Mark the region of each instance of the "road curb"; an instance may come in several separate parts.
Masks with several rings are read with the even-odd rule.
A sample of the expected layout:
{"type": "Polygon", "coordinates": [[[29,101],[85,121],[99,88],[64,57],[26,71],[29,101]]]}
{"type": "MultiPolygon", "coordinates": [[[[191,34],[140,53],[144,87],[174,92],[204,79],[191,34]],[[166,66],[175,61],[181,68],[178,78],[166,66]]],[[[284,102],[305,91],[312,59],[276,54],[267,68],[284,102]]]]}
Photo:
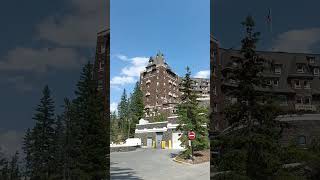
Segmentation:
{"type": "Polygon", "coordinates": [[[193,164],[184,162],[176,159],[176,158],[177,157],[173,158],[173,162],[174,161],[181,164],[190,165],[195,165],[193,164]]]}

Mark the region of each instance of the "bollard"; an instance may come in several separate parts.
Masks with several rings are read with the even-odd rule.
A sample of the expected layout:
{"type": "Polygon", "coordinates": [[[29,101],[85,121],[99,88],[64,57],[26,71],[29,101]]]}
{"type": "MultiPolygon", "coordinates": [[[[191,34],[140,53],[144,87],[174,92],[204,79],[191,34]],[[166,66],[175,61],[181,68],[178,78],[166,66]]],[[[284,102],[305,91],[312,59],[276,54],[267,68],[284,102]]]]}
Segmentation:
{"type": "Polygon", "coordinates": [[[171,144],[172,146],[171,141],[170,139],[168,142],[168,149],[171,149],[172,148],[171,144]]]}
{"type": "Polygon", "coordinates": [[[167,148],[166,147],[166,141],[163,141],[163,149],[167,148]]]}
{"type": "Polygon", "coordinates": [[[152,147],[155,148],[156,148],[156,146],[155,141],[152,141],[152,147]]]}

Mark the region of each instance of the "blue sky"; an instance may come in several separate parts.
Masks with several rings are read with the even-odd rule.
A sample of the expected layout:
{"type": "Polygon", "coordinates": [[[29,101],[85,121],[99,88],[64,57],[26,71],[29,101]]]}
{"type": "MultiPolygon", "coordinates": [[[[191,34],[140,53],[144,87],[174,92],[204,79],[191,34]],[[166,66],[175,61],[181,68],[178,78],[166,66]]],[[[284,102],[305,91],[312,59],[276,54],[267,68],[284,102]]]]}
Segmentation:
{"type": "Polygon", "coordinates": [[[56,109],[58,113],[62,111],[63,97],[73,98],[76,84],[79,79],[82,65],[88,61],[94,61],[97,33],[105,28],[108,23],[106,14],[107,14],[106,1],[96,0],[70,0],[40,1],[2,0],[0,8],[0,20],[2,24],[0,36],[0,132],[0,149],[5,152],[13,152],[21,146],[22,137],[26,129],[33,127],[34,123],[32,117],[35,109],[40,100],[43,87],[47,84],[52,91],[52,96],[55,101],[56,109]]]}
{"type": "Polygon", "coordinates": [[[110,96],[111,109],[114,110],[119,100],[124,87],[128,92],[132,92],[134,84],[139,78],[139,72],[143,69],[148,57],[153,56],[159,51],[163,52],[168,63],[176,73],[182,76],[185,72],[185,68],[188,64],[193,74],[207,78],[210,64],[209,60],[210,16],[210,4],[209,0],[151,0],[139,0],[135,1],[127,0],[111,0],[110,20],[111,30],[111,75],[111,98],[110,96]]]}

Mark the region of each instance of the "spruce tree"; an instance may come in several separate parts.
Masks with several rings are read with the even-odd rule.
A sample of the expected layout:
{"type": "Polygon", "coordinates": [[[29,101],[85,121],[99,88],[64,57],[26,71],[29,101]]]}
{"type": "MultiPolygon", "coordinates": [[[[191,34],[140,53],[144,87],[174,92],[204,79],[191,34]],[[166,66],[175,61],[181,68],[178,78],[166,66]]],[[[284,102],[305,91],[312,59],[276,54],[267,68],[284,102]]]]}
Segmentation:
{"type": "Polygon", "coordinates": [[[178,124],[177,130],[183,131],[183,135],[180,138],[182,145],[186,147],[186,151],[183,153],[187,156],[191,155],[191,148],[188,144],[188,132],[193,130],[196,134],[196,138],[192,142],[192,146],[194,150],[202,150],[208,148],[208,134],[207,127],[204,127],[208,121],[207,110],[200,106],[197,100],[197,96],[192,89],[193,80],[191,78],[191,70],[187,66],[185,76],[182,80],[180,84],[180,90],[182,94],[180,98],[181,98],[181,103],[177,107],[178,120],[179,126],[178,124]]]}
{"type": "Polygon", "coordinates": [[[32,177],[43,179],[48,179],[53,171],[52,163],[54,151],[53,147],[54,147],[55,126],[54,109],[54,102],[51,97],[51,93],[49,87],[45,86],[42,92],[44,96],[40,100],[40,102],[37,108],[33,118],[35,121],[35,125],[32,131],[31,137],[33,144],[31,149],[32,157],[32,177]]]}
{"type": "Polygon", "coordinates": [[[64,157],[65,151],[64,153],[65,143],[65,130],[63,122],[63,117],[61,116],[57,116],[56,124],[55,128],[54,141],[53,149],[55,153],[53,155],[52,165],[54,169],[51,177],[54,179],[62,179],[63,177],[63,171],[65,160],[64,162],[64,157]]]}
{"type": "Polygon", "coordinates": [[[219,149],[220,156],[213,159],[218,171],[231,171],[227,174],[222,174],[216,179],[259,179],[263,180],[276,178],[280,173],[282,168],[281,156],[285,153],[278,142],[281,132],[281,123],[275,119],[279,112],[279,108],[274,102],[272,96],[268,93],[258,90],[266,84],[265,79],[262,74],[266,66],[269,62],[265,59],[260,57],[256,52],[256,44],[259,39],[259,33],[254,31],[255,23],[252,17],[249,15],[243,23],[245,30],[245,36],[242,41],[242,46],[240,52],[239,57],[233,57],[233,60],[237,65],[224,73],[226,81],[233,80],[237,83],[237,87],[226,92],[226,96],[232,96],[236,98],[237,102],[233,104],[227,104],[224,113],[225,119],[229,124],[229,128],[222,133],[212,144],[215,149],[219,149]]]}
{"type": "Polygon", "coordinates": [[[127,97],[126,90],[125,88],[122,95],[121,96],[120,104],[119,102],[118,107],[118,114],[120,122],[120,128],[122,132],[122,140],[125,140],[125,136],[126,137],[128,132],[127,129],[128,125],[129,111],[129,101],[127,97]]]}
{"type": "Polygon", "coordinates": [[[140,88],[140,84],[138,81],[135,86],[132,94],[130,98],[129,111],[130,117],[131,123],[130,121],[131,126],[130,131],[130,136],[133,137],[135,132],[135,127],[139,122],[139,118],[140,120],[143,116],[144,107],[143,100],[143,94],[140,88]]]}
{"type": "Polygon", "coordinates": [[[28,128],[25,135],[23,139],[23,144],[22,149],[25,155],[24,162],[24,170],[23,175],[24,173],[24,178],[27,179],[29,177],[31,177],[32,171],[32,133],[30,129],[31,128],[28,128]]]}
{"type": "Polygon", "coordinates": [[[79,161],[80,165],[80,170],[81,177],[85,178],[94,179],[102,179],[106,177],[107,173],[107,156],[108,152],[107,149],[109,145],[108,140],[107,120],[105,118],[104,113],[103,98],[100,92],[98,91],[96,86],[97,84],[93,78],[93,69],[92,64],[87,63],[84,68],[77,86],[76,94],[77,96],[75,100],[77,113],[81,131],[81,140],[79,161]]]}
{"type": "Polygon", "coordinates": [[[9,176],[10,180],[20,180],[20,176],[21,178],[20,173],[19,164],[18,159],[19,161],[19,155],[18,150],[13,156],[10,162],[9,172],[9,176]]]}
{"type": "Polygon", "coordinates": [[[80,125],[76,111],[76,107],[74,102],[70,102],[70,100],[66,98],[64,100],[64,111],[62,115],[63,123],[65,125],[64,148],[64,156],[63,175],[64,179],[75,179],[79,178],[80,167],[79,158],[78,158],[81,154],[81,148],[80,150],[82,139],[80,125]]]}

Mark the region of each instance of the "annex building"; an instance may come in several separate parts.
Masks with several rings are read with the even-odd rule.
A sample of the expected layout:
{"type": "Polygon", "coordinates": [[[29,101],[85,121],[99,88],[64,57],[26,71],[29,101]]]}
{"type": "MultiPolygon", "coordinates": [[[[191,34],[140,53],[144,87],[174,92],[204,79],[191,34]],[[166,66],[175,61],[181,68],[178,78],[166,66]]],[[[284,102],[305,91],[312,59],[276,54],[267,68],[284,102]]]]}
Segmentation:
{"type": "MultiPolygon", "coordinates": [[[[279,120],[288,122],[294,126],[284,131],[282,143],[287,145],[290,142],[295,142],[302,145],[311,143],[313,139],[320,137],[320,131],[318,130],[320,125],[320,54],[297,53],[279,52],[257,51],[258,55],[271,62],[270,64],[266,64],[265,70],[262,74],[267,80],[268,87],[258,87],[256,91],[270,92],[275,96],[276,100],[286,115],[279,117],[279,120]]],[[[238,101],[231,95],[226,95],[229,90],[237,87],[237,82],[224,76],[228,70],[237,66],[237,63],[233,62],[233,57],[240,57],[240,50],[228,49],[219,47],[219,42],[211,36],[211,85],[212,96],[211,103],[212,114],[210,132],[220,132],[228,127],[228,122],[224,121],[223,110],[226,104],[238,101]]]]}

